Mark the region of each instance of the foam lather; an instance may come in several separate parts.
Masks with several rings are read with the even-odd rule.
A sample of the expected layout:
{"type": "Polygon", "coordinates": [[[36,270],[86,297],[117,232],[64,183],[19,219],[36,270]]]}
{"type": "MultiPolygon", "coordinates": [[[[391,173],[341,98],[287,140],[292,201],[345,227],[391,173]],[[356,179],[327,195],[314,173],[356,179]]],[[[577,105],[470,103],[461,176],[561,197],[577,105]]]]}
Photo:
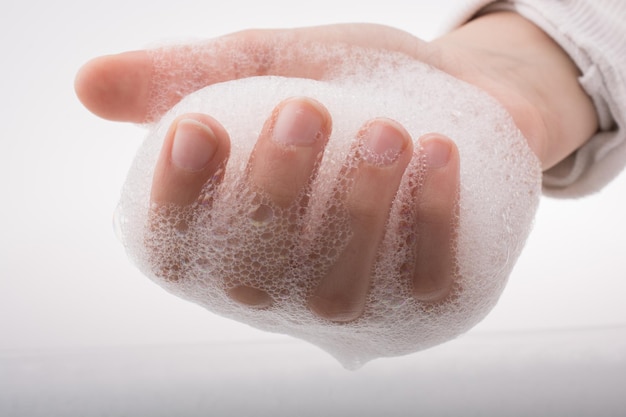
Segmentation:
{"type": "MultiPolygon", "coordinates": [[[[355,68],[334,74],[323,81],[275,77],[255,77],[213,85],[188,95],[154,126],[138,153],[124,186],[117,216],[123,242],[133,260],[145,274],[174,294],[199,304],[216,313],[268,331],[288,334],[312,342],[336,357],[345,367],[356,368],[374,358],[408,354],[452,339],[478,323],[496,303],[528,235],[541,192],[541,173],[539,163],[507,112],[494,99],[478,89],[419,62],[397,55],[370,52],[355,68]],[[328,267],[332,264],[350,232],[348,222],[341,222],[342,204],[332,198],[334,188],[343,186],[337,178],[359,129],[370,119],[384,116],[402,123],[416,143],[421,135],[435,131],[455,140],[462,160],[455,276],[451,295],[437,303],[424,303],[412,298],[410,279],[401,271],[412,251],[410,234],[420,232],[401,227],[403,212],[399,205],[410,202],[411,188],[420,183],[405,176],[396,194],[371,277],[371,285],[363,314],[352,322],[336,323],[320,318],[307,308],[307,300],[328,267]],[[333,118],[333,130],[310,192],[307,209],[275,207],[264,196],[247,188],[244,180],[247,161],[263,125],[277,103],[292,96],[308,96],[324,104],[333,118]],[[208,184],[204,192],[211,195],[211,208],[201,202],[187,209],[168,208],[152,211],[149,199],[154,166],[167,129],[176,116],[193,112],[207,113],[220,121],[229,133],[233,147],[221,184],[208,184]],[[274,300],[268,308],[251,308],[235,302],[227,292],[237,284],[265,290],[274,300]],[[330,229],[321,224],[332,220],[323,213],[337,213],[338,219],[330,229]],[[159,277],[164,269],[177,271],[176,280],[159,277]],[[185,229],[177,226],[177,219],[188,219],[185,229]],[[326,235],[311,236],[316,230],[326,235]]],[[[419,158],[415,156],[407,171],[419,172],[419,158]]]]}

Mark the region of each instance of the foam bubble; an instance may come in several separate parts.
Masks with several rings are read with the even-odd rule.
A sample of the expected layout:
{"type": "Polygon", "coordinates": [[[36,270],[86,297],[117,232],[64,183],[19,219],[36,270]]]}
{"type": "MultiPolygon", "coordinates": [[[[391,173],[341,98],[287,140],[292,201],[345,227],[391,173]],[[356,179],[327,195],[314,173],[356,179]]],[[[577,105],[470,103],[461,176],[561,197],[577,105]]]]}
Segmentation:
{"type": "Polygon", "coordinates": [[[496,303],[529,232],[540,195],[541,172],[538,161],[505,110],[489,96],[473,87],[405,56],[368,52],[351,73],[337,74],[323,81],[275,77],[257,77],[217,84],[188,95],[154,126],[136,157],[123,190],[120,206],[121,232],[126,249],[142,271],[171,292],[201,305],[212,311],[268,331],[286,333],[309,341],[328,351],[348,368],[355,368],[373,358],[406,354],[453,339],[480,321],[496,303]],[[419,186],[421,161],[414,157],[396,195],[383,241],[379,247],[363,316],[349,323],[334,323],[320,318],[307,309],[307,300],[324,270],[330,267],[349,238],[350,228],[345,208],[333,195],[337,187],[349,187],[338,177],[357,132],[367,120],[384,116],[399,121],[415,139],[428,132],[439,132],[455,140],[461,156],[461,181],[456,258],[457,265],[452,294],[440,303],[422,303],[411,297],[411,287],[402,267],[410,259],[413,228],[402,228],[406,219],[400,206],[410,201],[412,189],[419,186]],[[291,96],[309,96],[325,104],[333,118],[333,131],[304,211],[298,202],[291,207],[277,207],[265,196],[248,188],[242,178],[248,159],[263,124],[277,103],[291,96]],[[230,134],[232,147],[221,185],[208,183],[204,193],[212,199],[211,211],[202,203],[184,210],[164,206],[152,216],[149,198],[154,167],[165,133],[174,118],[187,112],[204,112],[218,119],[230,134]],[[265,290],[273,299],[272,305],[264,308],[243,307],[228,295],[228,291],[240,284],[265,290]],[[160,278],[165,270],[171,279],[160,278]],[[293,233],[294,228],[308,233],[293,233]]]}

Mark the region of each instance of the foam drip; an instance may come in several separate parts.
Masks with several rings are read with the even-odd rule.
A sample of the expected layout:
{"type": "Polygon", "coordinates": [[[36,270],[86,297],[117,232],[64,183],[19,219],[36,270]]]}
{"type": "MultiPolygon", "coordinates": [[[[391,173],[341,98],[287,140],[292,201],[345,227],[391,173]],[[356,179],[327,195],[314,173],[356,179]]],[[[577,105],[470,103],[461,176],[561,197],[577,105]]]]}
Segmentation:
{"type": "Polygon", "coordinates": [[[141,270],[172,293],[199,304],[216,313],[269,331],[284,333],[310,341],[331,353],[348,368],[355,368],[374,358],[407,354],[447,341],[468,330],[483,318],[495,304],[528,235],[541,191],[541,172],[538,162],[506,111],[494,99],[474,87],[404,56],[368,52],[368,64],[354,66],[360,69],[322,81],[275,77],[257,77],[217,84],[188,95],[155,125],[138,153],[123,190],[120,206],[120,228],[124,245],[141,270]],[[402,266],[410,260],[413,228],[402,227],[411,219],[399,208],[409,203],[420,181],[421,162],[415,155],[396,195],[372,276],[372,283],[363,315],[353,322],[337,324],[320,318],[307,309],[307,300],[325,270],[333,263],[351,234],[345,209],[333,195],[350,185],[338,177],[362,124],[376,117],[388,117],[401,123],[416,141],[423,134],[436,131],[455,140],[461,156],[461,181],[456,258],[457,271],[451,295],[439,303],[420,303],[411,296],[411,287],[402,266]],[[333,118],[333,130],[304,211],[298,202],[291,207],[277,207],[266,196],[248,188],[243,180],[246,164],[264,122],[278,103],[292,96],[307,96],[324,103],[333,118]],[[165,134],[174,117],[191,112],[207,113],[221,122],[231,136],[231,155],[221,184],[207,184],[205,194],[213,199],[211,211],[202,203],[184,210],[164,206],[152,217],[149,197],[154,166],[165,134]],[[270,307],[259,309],[242,306],[228,297],[228,291],[239,284],[266,290],[275,301],[270,307]],[[175,270],[176,279],[165,280],[159,276],[164,269],[175,270]]]}

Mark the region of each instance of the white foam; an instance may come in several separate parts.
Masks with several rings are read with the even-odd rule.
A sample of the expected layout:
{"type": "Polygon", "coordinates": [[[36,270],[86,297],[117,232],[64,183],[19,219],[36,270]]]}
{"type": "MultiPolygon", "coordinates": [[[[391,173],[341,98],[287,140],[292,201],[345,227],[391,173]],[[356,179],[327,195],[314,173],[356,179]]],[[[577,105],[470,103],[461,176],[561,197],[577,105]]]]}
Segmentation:
{"type": "MultiPolygon", "coordinates": [[[[121,234],[128,251],[141,270],[172,293],[202,305],[213,312],[271,331],[290,334],[319,345],[351,369],[377,357],[403,355],[441,343],[466,331],[482,319],[495,304],[528,235],[540,195],[540,165],[506,111],[489,96],[471,86],[404,56],[369,52],[354,58],[358,64],[351,73],[337,74],[323,81],[275,77],[257,77],[213,85],[187,96],[154,127],[139,152],[129,174],[120,203],[121,234]],[[412,249],[407,247],[407,232],[399,228],[402,215],[398,207],[410,197],[409,174],[404,178],[393,205],[384,241],[380,245],[364,315],[350,323],[334,323],[320,318],[307,309],[307,300],[324,269],[333,262],[337,252],[326,248],[341,248],[350,229],[341,214],[342,205],[330,196],[355,134],[367,120],[377,117],[388,117],[399,121],[416,140],[427,132],[439,132],[455,140],[461,156],[460,214],[456,256],[458,266],[452,296],[437,304],[420,303],[411,296],[410,284],[400,271],[412,249]],[[279,209],[263,196],[248,190],[242,180],[246,163],[263,124],[276,104],[291,96],[311,96],[325,105],[333,118],[333,130],[311,194],[308,210],[279,209]],[[212,210],[195,206],[195,219],[184,232],[173,226],[171,207],[157,227],[148,227],[149,199],[153,170],[166,130],[174,118],[188,112],[205,112],[220,121],[231,136],[232,148],[222,185],[210,191],[215,196],[212,210]],[[298,226],[321,232],[322,213],[334,204],[338,210],[333,240],[320,242],[309,235],[307,243],[290,233],[279,219],[294,215],[298,226]],[[266,290],[275,301],[266,309],[253,309],[238,304],[227,295],[228,290],[239,283],[266,290]],[[175,281],[161,279],[156,272],[174,267],[180,278],[175,281]],[[261,219],[250,215],[258,206],[265,212],[261,219]],[[177,257],[166,254],[176,248],[177,257]]],[[[419,172],[420,162],[415,157],[408,172],[419,172]]],[[[184,218],[190,214],[178,211],[175,215],[184,218]]]]}

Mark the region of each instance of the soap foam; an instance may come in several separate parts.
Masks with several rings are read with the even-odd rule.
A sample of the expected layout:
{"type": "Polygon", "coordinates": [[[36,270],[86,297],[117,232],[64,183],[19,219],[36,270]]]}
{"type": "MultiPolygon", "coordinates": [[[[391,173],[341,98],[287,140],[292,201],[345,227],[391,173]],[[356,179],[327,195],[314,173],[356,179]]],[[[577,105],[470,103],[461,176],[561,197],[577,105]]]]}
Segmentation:
{"type": "Polygon", "coordinates": [[[421,63],[397,54],[335,49],[332,54],[357,62],[349,73],[337,73],[323,81],[276,77],[256,77],[216,84],[186,96],[153,127],[134,161],[122,194],[118,218],[124,245],[141,270],[170,292],[201,305],[214,312],[269,331],[289,334],[310,341],[332,354],[348,368],[355,368],[374,358],[411,353],[452,339],[478,323],[496,303],[528,234],[541,193],[541,173],[539,163],[506,111],[490,95],[421,63]],[[335,196],[337,189],[348,189],[349,183],[339,175],[362,125],[376,117],[387,117],[402,123],[414,140],[431,131],[453,138],[459,149],[461,161],[461,180],[456,257],[457,266],[451,295],[439,303],[424,303],[412,298],[410,279],[402,270],[413,254],[410,243],[419,231],[404,227],[411,218],[402,207],[409,205],[421,180],[422,160],[415,154],[396,195],[371,278],[371,285],[362,317],[347,323],[334,323],[316,316],[307,307],[307,300],[328,267],[334,262],[351,235],[346,209],[335,196]],[[275,206],[266,196],[249,188],[243,180],[248,158],[266,119],[279,102],[294,95],[312,97],[325,105],[333,118],[333,130],[316,178],[309,193],[307,210],[302,210],[299,201],[289,208],[275,206]],[[230,134],[232,150],[221,184],[207,183],[204,195],[211,198],[211,210],[202,202],[184,210],[168,207],[152,211],[149,198],[155,163],[168,127],[177,116],[192,112],[206,113],[219,120],[230,134]],[[239,284],[265,290],[274,300],[270,307],[257,309],[240,305],[228,296],[228,291],[239,284]],[[167,269],[170,279],[159,276],[167,269]]]}

